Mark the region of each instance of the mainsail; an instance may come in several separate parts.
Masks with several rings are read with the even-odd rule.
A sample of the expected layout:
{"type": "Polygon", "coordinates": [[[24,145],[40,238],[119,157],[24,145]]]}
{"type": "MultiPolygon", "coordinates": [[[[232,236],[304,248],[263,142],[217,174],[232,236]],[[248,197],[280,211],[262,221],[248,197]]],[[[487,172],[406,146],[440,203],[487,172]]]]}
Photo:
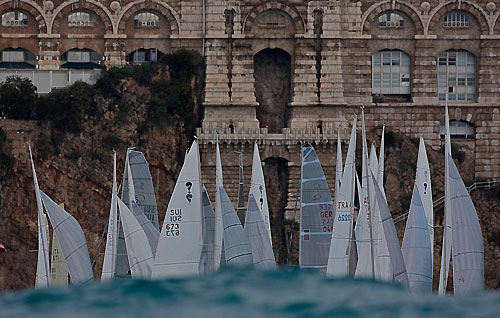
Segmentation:
{"type": "MultiPolygon", "coordinates": [[[[149,170],[149,166],[142,152],[136,151],[129,148],[127,151],[122,188],[122,200],[131,210],[131,202],[135,201],[155,227],[159,229],[157,206],[154,191],[152,178],[149,170]]],[[[129,268],[128,259],[126,252],[123,230],[120,219],[117,246],[116,266],[115,270],[117,275],[127,275],[129,268]]]]}
{"type": "Polygon", "coordinates": [[[265,183],[261,160],[257,143],[255,143],[254,146],[252,166],[252,172],[250,192],[254,197],[257,202],[259,209],[262,214],[265,223],[267,228],[269,237],[272,243],[270,223],[268,203],[265,183]]]}
{"type": "Polygon", "coordinates": [[[161,232],[153,268],[152,278],[159,278],[192,275],[198,275],[203,242],[202,231],[202,206],[201,183],[200,160],[198,143],[194,141],[187,155],[171,197],[167,210],[161,232]]]}
{"type": "Polygon", "coordinates": [[[217,138],[216,149],[216,187],[215,210],[215,233],[214,250],[215,266],[215,270],[218,270],[221,265],[222,252],[223,246],[223,235],[224,229],[222,215],[222,210],[219,191],[220,187],[223,187],[223,182],[222,167],[218,140],[217,138]]]}
{"type": "Polygon", "coordinates": [[[434,254],[434,228],[433,207],[432,194],[431,177],[428,159],[423,138],[420,139],[417,164],[416,173],[416,184],[418,188],[425,214],[428,225],[430,242],[431,253],[432,261],[434,254]]]}
{"type": "Polygon", "coordinates": [[[47,287],[50,285],[49,248],[48,234],[49,235],[47,218],[43,210],[42,202],[40,196],[40,192],[30,145],[28,144],[34,183],[35,195],[37,204],[38,234],[38,250],[37,267],[35,283],[35,287],[39,288],[42,287],[47,287]]]}
{"type": "Polygon", "coordinates": [[[264,222],[255,199],[253,195],[249,195],[244,231],[249,241],[252,253],[253,263],[256,268],[267,269],[271,269],[276,267],[276,263],[274,254],[267,232],[266,226],[264,222]]]}
{"type": "MultiPolygon", "coordinates": [[[[335,187],[335,202],[337,202],[337,194],[340,190],[341,181],[343,172],[342,165],[342,153],[340,137],[340,127],[338,127],[337,134],[337,157],[336,166],[335,187]]],[[[336,210],[337,206],[334,206],[334,210],[336,210]]]]}
{"type": "Polygon", "coordinates": [[[226,263],[228,266],[233,265],[251,265],[253,262],[251,248],[246,235],[240,222],[236,212],[227,194],[222,186],[219,189],[220,200],[222,209],[222,213],[224,228],[224,244],[226,263]]]}
{"type": "MultiPolygon", "coordinates": [[[[396,231],[395,225],[391,215],[390,211],[378,184],[375,184],[375,193],[376,197],[375,201],[379,208],[385,235],[393,269],[394,280],[406,286],[409,286],[408,278],[404,261],[396,231]]],[[[373,173],[371,173],[373,180],[374,178],[373,173]]]]}
{"type": "Polygon", "coordinates": [[[202,191],[202,201],[203,205],[202,209],[203,217],[203,244],[200,261],[200,273],[207,274],[214,272],[215,268],[215,254],[214,250],[215,240],[215,213],[211,202],[205,187],[203,184],[202,191]]]}
{"type": "Polygon", "coordinates": [[[302,147],[301,175],[301,210],[300,234],[299,247],[299,265],[303,268],[315,268],[326,269],[330,247],[331,236],[333,225],[333,204],[329,188],[319,160],[313,147],[302,147]]]}
{"type": "Polygon", "coordinates": [[[475,292],[484,290],[484,254],[483,239],[480,225],[477,213],[475,207],[455,165],[451,156],[448,156],[448,161],[449,173],[447,177],[449,186],[450,208],[453,213],[452,221],[453,257],[453,278],[454,294],[459,294],[475,292]]]}
{"type": "Polygon", "coordinates": [[[51,255],[51,285],[69,285],[69,272],[65,262],[63,254],[62,254],[60,245],[56,235],[55,230],[53,233],[51,255]]]}
{"type": "Polygon", "coordinates": [[[347,276],[349,273],[350,242],[352,238],[352,233],[354,205],[354,184],[356,136],[356,122],[357,118],[355,117],[353,122],[349,145],[346,159],[339,188],[335,195],[335,206],[334,225],[331,237],[331,241],[326,274],[329,276],[347,276]]]}
{"type": "Polygon", "coordinates": [[[418,186],[415,182],[408,217],[402,245],[401,249],[406,267],[409,282],[409,286],[412,293],[417,294],[432,293],[432,265],[431,248],[428,225],[418,186]]]}
{"type": "Polygon", "coordinates": [[[114,277],[117,252],[118,226],[117,217],[117,189],[116,166],[116,151],[113,154],[113,178],[112,193],[110,211],[108,222],[105,252],[102,271],[101,280],[106,280],[110,279],[114,277]]]}
{"type": "Polygon", "coordinates": [[[449,125],[449,120],[447,102],[445,105],[445,182],[444,217],[443,242],[440,271],[440,276],[438,290],[438,294],[444,295],[446,290],[449,272],[449,268],[452,246],[452,216],[450,208],[451,208],[449,189],[449,177],[448,179],[449,169],[447,157],[452,155],[451,148],[451,141],[449,125]]]}
{"type": "Polygon", "coordinates": [[[79,224],[73,217],[60,207],[48,196],[44,192],[40,190],[40,194],[51,223],[54,230],[60,242],[61,250],[69,271],[72,283],[77,284],[89,282],[93,279],[93,274],[86,241],[85,236],[79,224]]]}
{"type": "Polygon", "coordinates": [[[130,211],[126,205],[124,204],[122,200],[118,199],[118,204],[120,212],[120,218],[122,223],[130,268],[132,278],[145,279],[149,279],[151,275],[153,263],[153,255],[146,234],[136,218],[130,211]]]}

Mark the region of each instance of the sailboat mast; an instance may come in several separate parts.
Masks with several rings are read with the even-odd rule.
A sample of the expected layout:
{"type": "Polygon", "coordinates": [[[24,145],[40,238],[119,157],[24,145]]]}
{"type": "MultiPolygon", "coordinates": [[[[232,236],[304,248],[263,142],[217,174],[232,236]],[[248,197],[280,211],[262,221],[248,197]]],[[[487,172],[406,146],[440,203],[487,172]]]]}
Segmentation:
{"type": "Polygon", "coordinates": [[[372,279],[375,279],[375,268],[374,253],[373,230],[372,224],[373,222],[373,217],[370,208],[369,200],[370,196],[370,191],[369,180],[371,175],[368,170],[368,161],[366,139],[365,121],[364,116],[364,106],[361,107],[362,113],[362,129],[363,149],[362,153],[363,155],[363,159],[365,163],[361,169],[365,169],[368,181],[367,184],[367,191],[368,195],[367,200],[365,203],[369,219],[368,223],[369,227],[370,245],[371,263],[372,275],[372,279]]]}
{"type": "MultiPolygon", "coordinates": [[[[38,227],[40,233],[39,238],[42,242],[42,251],[44,262],[46,283],[48,287],[50,284],[50,280],[49,271],[50,269],[48,257],[48,248],[47,233],[45,233],[45,228],[41,225],[45,225],[43,217],[43,210],[42,203],[40,195],[38,182],[34,165],[31,148],[30,144],[28,142],[28,147],[29,151],[33,175],[35,192],[37,205],[38,227]]],[[[40,243],[39,246],[40,249],[40,243]]]]}
{"type": "Polygon", "coordinates": [[[243,164],[243,146],[241,143],[240,147],[239,156],[239,182],[238,197],[237,214],[239,218],[242,225],[244,225],[245,221],[245,210],[244,193],[244,185],[243,164]]]}

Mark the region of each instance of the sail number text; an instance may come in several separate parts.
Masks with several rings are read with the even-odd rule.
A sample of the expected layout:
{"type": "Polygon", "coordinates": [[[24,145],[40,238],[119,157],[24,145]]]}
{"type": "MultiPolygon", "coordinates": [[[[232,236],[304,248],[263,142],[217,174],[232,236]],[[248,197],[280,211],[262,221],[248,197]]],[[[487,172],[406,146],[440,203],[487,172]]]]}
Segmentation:
{"type": "Polygon", "coordinates": [[[182,218],[182,209],[172,209],[171,211],[170,209],[169,221],[172,223],[167,223],[165,226],[165,230],[166,236],[170,237],[171,236],[179,236],[180,234],[180,224],[177,222],[181,222],[182,218]]]}
{"type": "Polygon", "coordinates": [[[330,204],[320,204],[320,215],[322,222],[323,228],[323,232],[332,232],[333,228],[333,206],[330,204]]]}

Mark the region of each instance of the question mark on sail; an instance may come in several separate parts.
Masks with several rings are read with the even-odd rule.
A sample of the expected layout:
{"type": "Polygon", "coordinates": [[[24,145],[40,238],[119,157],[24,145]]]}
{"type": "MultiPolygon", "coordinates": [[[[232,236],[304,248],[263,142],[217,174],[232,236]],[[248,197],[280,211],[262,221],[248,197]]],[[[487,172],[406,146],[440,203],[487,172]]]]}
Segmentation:
{"type": "Polygon", "coordinates": [[[259,187],[260,193],[261,195],[259,200],[260,204],[260,208],[262,211],[263,205],[263,201],[264,203],[263,196],[263,187],[261,184],[259,187]]]}
{"type": "Polygon", "coordinates": [[[424,187],[424,194],[427,194],[427,186],[428,186],[426,182],[425,181],[423,185],[424,187]]]}
{"type": "Polygon", "coordinates": [[[187,199],[190,204],[192,200],[192,198],[193,197],[191,193],[192,184],[191,182],[187,182],[185,185],[188,191],[187,195],[186,196],[187,199]]]}

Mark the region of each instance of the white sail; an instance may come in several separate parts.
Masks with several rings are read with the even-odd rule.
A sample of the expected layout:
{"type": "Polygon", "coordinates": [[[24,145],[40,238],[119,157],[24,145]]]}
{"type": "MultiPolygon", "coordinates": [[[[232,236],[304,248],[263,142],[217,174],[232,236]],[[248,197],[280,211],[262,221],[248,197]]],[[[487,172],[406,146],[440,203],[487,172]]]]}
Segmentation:
{"type": "Polygon", "coordinates": [[[484,291],[484,250],[482,233],[477,213],[469,194],[451,157],[452,156],[448,156],[448,161],[449,171],[448,178],[450,201],[450,208],[453,213],[452,221],[453,269],[453,283],[455,295],[476,292],[484,291]]]}
{"type": "Polygon", "coordinates": [[[247,237],[240,222],[236,212],[228,196],[223,187],[219,187],[220,200],[222,208],[222,213],[224,228],[224,244],[226,264],[229,266],[237,265],[238,266],[247,266],[252,265],[253,262],[251,248],[247,237]]]}
{"type": "Polygon", "coordinates": [[[431,246],[429,236],[429,229],[422,202],[418,185],[415,183],[402,245],[401,249],[406,267],[410,289],[412,293],[417,294],[432,293],[432,265],[431,246]]]}
{"type": "Polygon", "coordinates": [[[35,169],[30,145],[28,143],[28,146],[33,176],[35,193],[37,205],[38,233],[38,246],[37,269],[35,283],[35,287],[39,288],[50,286],[49,245],[48,235],[48,224],[46,216],[43,211],[42,203],[39,192],[39,187],[35,169]]]}
{"type": "Polygon", "coordinates": [[[417,164],[416,173],[416,182],[422,202],[425,213],[426,219],[428,223],[431,251],[432,263],[433,265],[434,247],[434,218],[432,194],[431,177],[430,169],[424,142],[423,138],[420,139],[417,164]]]}
{"type": "Polygon", "coordinates": [[[202,232],[202,206],[201,183],[200,160],[198,143],[194,141],[185,159],[185,161],[178,178],[169,203],[162,228],[157,250],[152,274],[152,278],[159,278],[192,275],[199,275],[199,265],[203,241],[202,232]]]}
{"type": "Polygon", "coordinates": [[[55,230],[53,233],[51,255],[51,283],[53,286],[58,285],[69,285],[69,272],[64,259],[59,242],[56,235],[55,230]]]}
{"type": "Polygon", "coordinates": [[[219,189],[223,184],[222,166],[221,161],[218,141],[217,139],[216,148],[216,187],[215,210],[215,227],[214,252],[215,266],[214,270],[218,270],[220,266],[221,262],[223,245],[223,230],[222,209],[220,199],[219,189]]]}
{"type": "Polygon", "coordinates": [[[378,228],[371,224],[377,224],[375,214],[370,212],[374,211],[373,202],[373,195],[375,182],[371,177],[368,158],[368,151],[366,143],[366,137],[364,119],[364,111],[362,111],[362,174],[361,187],[359,197],[360,207],[355,228],[356,244],[358,255],[358,261],[355,274],[356,277],[376,278],[380,278],[376,245],[377,245],[375,232],[378,228]]]}
{"type": "MultiPolygon", "coordinates": [[[[342,177],[343,172],[342,165],[342,153],[340,137],[340,127],[338,127],[337,136],[337,156],[336,167],[335,188],[335,202],[337,202],[337,194],[340,190],[340,188],[342,177]]],[[[334,207],[334,211],[336,209],[335,205],[334,207]]]]}
{"type": "Polygon", "coordinates": [[[143,279],[149,279],[151,275],[153,263],[153,256],[146,234],[136,218],[124,203],[122,200],[118,199],[118,203],[124,234],[125,241],[127,250],[127,254],[130,266],[130,270],[132,278],[143,279]]]}
{"type": "MultiPolygon", "coordinates": [[[[380,273],[380,279],[388,281],[392,281],[393,277],[393,271],[389,253],[385,236],[383,233],[383,227],[380,215],[380,212],[377,205],[375,205],[376,214],[378,218],[378,229],[380,241],[379,241],[377,254],[378,254],[379,265],[380,273]]],[[[387,204],[387,201],[384,186],[384,171],[385,159],[384,155],[385,147],[384,142],[385,126],[384,124],[382,131],[381,142],[378,165],[377,182],[387,204]]],[[[376,172],[374,170],[374,175],[376,172]]]]}
{"type": "Polygon", "coordinates": [[[247,212],[246,215],[244,230],[250,244],[254,267],[261,269],[271,269],[276,267],[276,263],[275,258],[271,244],[269,240],[267,229],[255,199],[253,195],[249,195],[247,212]]]}
{"type": "Polygon", "coordinates": [[[356,116],[353,121],[351,135],[345,163],[339,189],[335,195],[336,200],[335,205],[334,225],[331,237],[331,241],[326,274],[329,276],[347,276],[349,273],[349,257],[350,241],[352,238],[352,234],[354,199],[354,184],[356,137],[356,116]]]}
{"type": "Polygon", "coordinates": [[[135,201],[139,207],[143,210],[143,212],[155,227],[159,229],[159,224],[157,206],[151,173],[150,174],[149,165],[145,158],[143,153],[141,152],[129,149],[127,157],[127,167],[131,170],[125,177],[123,187],[122,200],[128,205],[130,210],[129,201],[131,200],[135,201]],[[133,182],[131,183],[128,182],[128,175],[131,175],[133,182]],[[129,191],[133,191],[133,195],[129,195],[129,191]]]}
{"type": "Polygon", "coordinates": [[[267,228],[269,237],[272,243],[270,222],[269,213],[268,203],[265,183],[261,160],[257,143],[255,143],[254,146],[252,166],[252,170],[251,185],[249,194],[252,194],[257,202],[259,209],[262,214],[265,223],[267,228]]]}
{"type": "Polygon", "coordinates": [[[85,236],[78,222],[72,216],[59,206],[48,196],[44,192],[40,190],[40,194],[44,205],[53,228],[56,234],[59,239],[60,247],[69,271],[72,283],[77,284],[89,282],[93,279],[93,274],[86,241],[85,236]]]}
{"type": "Polygon", "coordinates": [[[117,217],[118,219],[117,210],[117,189],[116,166],[116,153],[114,150],[113,157],[113,174],[112,195],[111,200],[110,211],[108,223],[105,252],[102,271],[101,280],[108,280],[115,276],[115,267],[117,252],[118,226],[117,217]]]}
{"type": "Polygon", "coordinates": [[[52,284],[52,282],[47,271],[45,270],[46,259],[49,259],[49,255],[45,255],[43,241],[42,236],[42,232],[46,233],[46,237],[49,237],[49,231],[47,219],[45,213],[43,213],[39,227],[38,234],[38,247],[37,268],[35,280],[35,287],[37,288],[48,287],[49,283],[52,284]]]}
{"type": "Polygon", "coordinates": [[[299,252],[299,266],[303,268],[317,268],[326,270],[328,261],[333,223],[333,204],[329,188],[322,168],[316,153],[313,147],[302,147],[301,175],[301,201],[299,252]]]}
{"type": "Polygon", "coordinates": [[[200,273],[207,274],[214,272],[215,268],[215,254],[214,250],[215,242],[215,213],[211,202],[205,187],[204,184],[202,188],[203,214],[203,244],[200,262],[200,273]]]}
{"type": "Polygon", "coordinates": [[[147,217],[144,213],[142,209],[137,204],[134,200],[132,203],[132,213],[143,230],[147,238],[153,257],[156,255],[156,252],[160,235],[160,231],[147,217]]]}
{"type": "MultiPolygon", "coordinates": [[[[401,250],[394,222],[387,204],[379,187],[378,184],[375,184],[376,203],[379,208],[385,235],[393,269],[393,276],[395,281],[409,287],[408,277],[405,264],[401,250]]],[[[375,179],[375,178],[372,172],[372,178],[375,179]]]]}
{"type": "Polygon", "coordinates": [[[445,105],[445,183],[444,216],[445,225],[443,231],[443,239],[440,272],[440,276],[438,290],[438,294],[444,295],[446,291],[449,272],[449,268],[452,249],[452,216],[450,208],[451,204],[450,202],[449,187],[448,183],[449,179],[448,177],[449,169],[447,157],[451,155],[451,141],[449,125],[449,120],[447,102],[445,105]]]}

